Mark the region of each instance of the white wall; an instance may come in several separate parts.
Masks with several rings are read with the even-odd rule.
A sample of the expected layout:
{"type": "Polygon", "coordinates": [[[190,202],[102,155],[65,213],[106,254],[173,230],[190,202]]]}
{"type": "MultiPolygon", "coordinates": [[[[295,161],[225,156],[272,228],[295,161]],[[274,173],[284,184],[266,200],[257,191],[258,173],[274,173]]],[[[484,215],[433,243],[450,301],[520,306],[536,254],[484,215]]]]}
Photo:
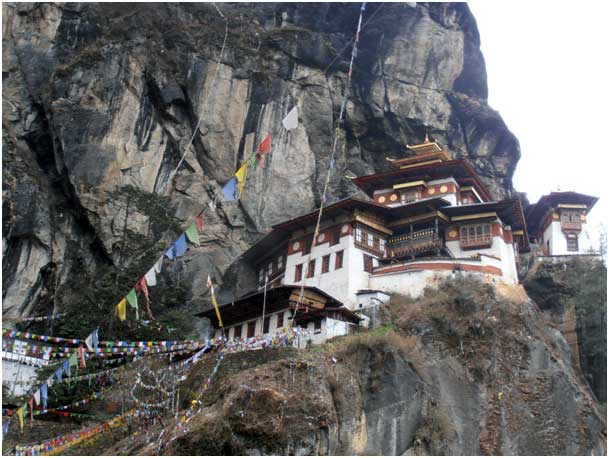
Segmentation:
{"type": "Polygon", "coordinates": [[[438,287],[443,280],[449,278],[453,278],[457,275],[463,275],[476,277],[487,283],[494,283],[501,281],[501,277],[489,274],[478,272],[472,272],[462,271],[458,274],[450,270],[412,270],[372,276],[370,282],[372,287],[392,293],[397,293],[414,297],[420,296],[426,287],[438,287]]]}
{"type": "Polygon", "coordinates": [[[13,393],[13,385],[14,387],[14,396],[20,396],[26,394],[37,381],[37,373],[38,367],[11,360],[5,359],[11,355],[22,358],[27,358],[31,360],[38,360],[38,358],[33,358],[15,354],[11,354],[3,351],[2,372],[2,383],[9,388],[9,394],[13,393]]]}
{"type": "MultiPolygon", "coordinates": [[[[365,252],[355,247],[354,235],[341,236],[339,244],[331,246],[327,243],[312,247],[310,259],[315,261],[315,275],[311,278],[306,278],[309,255],[302,255],[300,252],[287,256],[285,284],[301,285],[304,281],[305,286],[317,287],[343,303],[347,308],[352,309],[357,307],[356,292],[361,289],[367,289],[369,274],[364,271],[363,256],[365,252]],[[303,264],[303,279],[300,283],[294,281],[295,268],[299,264],[303,264]],[[330,264],[329,272],[321,274],[323,256],[330,254],[330,264]],[[335,269],[336,252],[343,250],[343,268],[335,269]]],[[[378,266],[378,260],[373,264],[378,266]]]]}
{"type": "Polygon", "coordinates": [[[477,254],[495,256],[501,259],[500,263],[493,262],[487,259],[487,265],[492,265],[502,270],[504,280],[508,283],[517,283],[518,281],[516,262],[513,248],[513,244],[506,243],[501,236],[493,236],[491,247],[487,248],[467,250],[462,250],[459,241],[447,241],[446,244],[456,258],[466,258],[476,256],[477,254]]]}
{"type": "Polygon", "coordinates": [[[581,223],[582,229],[578,235],[578,251],[567,251],[567,239],[565,234],[562,230],[561,223],[560,221],[552,221],[548,227],[544,232],[544,246],[546,241],[550,240],[550,255],[569,255],[586,254],[590,252],[590,250],[597,252],[598,248],[591,238],[586,223],[581,223]]]}

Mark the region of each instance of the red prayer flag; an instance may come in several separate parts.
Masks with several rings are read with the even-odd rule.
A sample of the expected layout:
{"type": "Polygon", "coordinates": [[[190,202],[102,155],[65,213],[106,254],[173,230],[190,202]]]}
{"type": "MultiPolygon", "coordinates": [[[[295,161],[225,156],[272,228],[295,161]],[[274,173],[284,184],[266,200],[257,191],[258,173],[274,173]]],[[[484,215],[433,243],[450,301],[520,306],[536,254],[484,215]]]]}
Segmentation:
{"type": "Polygon", "coordinates": [[[80,367],[82,368],[86,368],[86,364],[84,350],[81,344],[77,350],[78,354],[80,358],[80,367]]]}
{"type": "Polygon", "coordinates": [[[257,151],[263,154],[267,154],[270,152],[272,139],[272,135],[268,135],[260,144],[257,151]]]}
{"type": "Polygon", "coordinates": [[[33,420],[33,415],[34,403],[34,399],[33,397],[29,399],[28,404],[30,408],[30,419],[33,420]]]}
{"type": "Polygon", "coordinates": [[[150,300],[149,295],[148,288],[145,277],[142,277],[137,283],[135,287],[136,289],[137,290],[142,292],[145,297],[146,301],[146,310],[148,315],[151,320],[155,320],[154,319],[152,312],[150,308],[150,300]]]}
{"type": "Polygon", "coordinates": [[[200,213],[195,219],[195,221],[198,231],[200,231],[200,233],[203,229],[204,223],[203,217],[203,213],[200,213]]]}

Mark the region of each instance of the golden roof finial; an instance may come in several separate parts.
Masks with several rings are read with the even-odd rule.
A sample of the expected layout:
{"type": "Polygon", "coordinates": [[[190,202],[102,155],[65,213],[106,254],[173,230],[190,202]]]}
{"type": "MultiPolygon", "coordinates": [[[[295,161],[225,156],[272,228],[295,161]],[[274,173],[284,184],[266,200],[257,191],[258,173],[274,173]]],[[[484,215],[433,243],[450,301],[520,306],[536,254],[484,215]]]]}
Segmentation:
{"type": "Polygon", "coordinates": [[[430,143],[429,137],[427,132],[425,135],[425,138],[424,143],[430,143]]]}

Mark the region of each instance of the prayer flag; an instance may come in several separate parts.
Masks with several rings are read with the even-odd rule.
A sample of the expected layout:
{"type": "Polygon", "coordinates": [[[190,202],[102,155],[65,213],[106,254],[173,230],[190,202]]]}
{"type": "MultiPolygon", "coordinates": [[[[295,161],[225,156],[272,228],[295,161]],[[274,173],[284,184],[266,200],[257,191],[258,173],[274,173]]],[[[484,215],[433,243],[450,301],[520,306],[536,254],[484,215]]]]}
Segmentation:
{"type": "Polygon", "coordinates": [[[77,352],[75,352],[71,354],[69,360],[69,366],[72,367],[78,367],[78,356],[77,352]]]}
{"type": "Polygon", "coordinates": [[[237,195],[239,199],[240,198],[243,191],[243,190],[247,176],[248,163],[246,161],[239,169],[235,174],[236,179],[237,177],[238,183],[238,191],[237,195]]]}
{"type": "Polygon", "coordinates": [[[8,421],[3,424],[3,436],[7,434],[8,434],[9,430],[9,423],[8,421]]]}
{"type": "Polygon", "coordinates": [[[40,390],[42,405],[43,409],[46,409],[47,407],[48,393],[48,386],[45,382],[41,387],[40,390]]]}
{"type": "Polygon", "coordinates": [[[288,130],[290,130],[294,129],[298,127],[298,113],[297,106],[294,106],[292,109],[286,116],[282,121],[283,126],[288,130]]]}
{"type": "Polygon", "coordinates": [[[200,213],[195,219],[195,224],[196,222],[197,229],[199,232],[203,231],[204,225],[204,217],[203,213],[200,213]]]}
{"type": "Polygon", "coordinates": [[[199,246],[199,235],[196,223],[192,222],[185,231],[186,236],[190,242],[194,244],[195,246],[199,246]]]}
{"type": "Polygon", "coordinates": [[[237,179],[233,176],[230,181],[222,188],[222,192],[226,200],[233,201],[237,200],[237,179]]]}
{"type": "Polygon", "coordinates": [[[136,286],[137,289],[142,292],[146,300],[146,310],[148,315],[151,320],[154,320],[151,309],[150,308],[150,301],[146,278],[142,277],[136,286]]]}
{"type": "Polygon", "coordinates": [[[176,245],[172,244],[169,249],[165,252],[165,256],[167,256],[170,260],[175,261],[176,259],[175,246],[176,245]]]}
{"type": "Polygon", "coordinates": [[[82,346],[79,346],[77,350],[80,360],[80,367],[82,368],[86,368],[85,354],[84,349],[82,346]]]}
{"type": "Polygon", "coordinates": [[[30,417],[30,420],[33,420],[33,412],[34,408],[33,401],[34,403],[34,398],[30,398],[28,401],[30,417]]]}
{"type": "Polygon", "coordinates": [[[99,341],[98,336],[98,329],[95,329],[92,333],[92,343],[96,353],[98,352],[98,345],[99,341]]]}
{"type": "Polygon", "coordinates": [[[145,280],[148,286],[155,286],[157,285],[155,268],[153,266],[145,275],[145,280]]]}
{"type": "Polygon", "coordinates": [[[23,406],[19,408],[18,408],[16,412],[18,419],[19,419],[20,429],[23,430],[24,422],[24,408],[23,406]]]}
{"type": "Polygon", "coordinates": [[[60,367],[55,371],[54,375],[58,382],[60,382],[62,379],[63,371],[62,367],[60,367]]]}
{"type": "Polygon", "coordinates": [[[93,350],[92,339],[92,334],[91,334],[85,339],[85,343],[89,351],[92,350],[93,350]]]}
{"type": "Polygon", "coordinates": [[[40,390],[37,390],[34,394],[34,398],[35,404],[39,406],[40,404],[40,390]]]}
{"type": "Polygon", "coordinates": [[[210,289],[211,292],[212,304],[214,306],[220,327],[223,328],[223,325],[219,309],[215,295],[213,285],[210,277],[208,273],[207,281],[207,285],[208,289],[210,289]]]}
{"type": "Polygon", "coordinates": [[[70,378],[71,374],[69,360],[64,360],[62,367],[63,370],[70,378]]]}
{"type": "Polygon", "coordinates": [[[257,151],[263,154],[267,154],[270,152],[271,148],[272,139],[272,135],[268,135],[260,144],[257,151]]]}
{"type": "MultiPolygon", "coordinates": [[[[126,300],[124,297],[117,305],[116,312],[118,316],[120,321],[125,321],[126,319],[126,300]]],[[[88,345],[89,349],[91,349],[92,348],[88,345]]]]}
{"type": "Polygon", "coordinates": [[[179,237],[174,243],[175,251],[175,256],[180,257],[184,255],[188,248],[186,240],[186,236],[183,232],[179,237]]]}
{"type": "MultiPolygon", "coordinates": [[[[154,269],[157,274],[161,272],[162,269],[163,257],[162,255],[157,261],[154,266],[154,269]]],[[[150,286],[152,286],[151,284],[150,286]]]]}

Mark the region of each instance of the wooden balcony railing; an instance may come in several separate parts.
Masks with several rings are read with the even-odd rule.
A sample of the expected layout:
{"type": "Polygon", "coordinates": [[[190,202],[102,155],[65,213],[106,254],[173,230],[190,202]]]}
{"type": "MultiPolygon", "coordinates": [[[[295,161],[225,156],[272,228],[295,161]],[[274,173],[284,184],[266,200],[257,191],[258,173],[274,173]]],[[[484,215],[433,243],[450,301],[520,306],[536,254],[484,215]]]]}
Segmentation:
{"type": "Polygon", "coordinates": [[[367,251],[380,257],[384,257],[385,256],[385,252],[380,247],[380,245],[375,246],[371,246],[365,243],[356,240],[354,243],[355,246],[365,251],[367,251]]]}
{"type": "Polygon", "coordinates": [[[561,228],[564,230],[573,230],[580,231],[581,229],[581,223],[579,222],[573,222],[561,221],[561,228]]]}
{"type": "Polygon", "coordinates": [[[489,235],[480,236],[467,238],[460,238],[460,247],[463,249],[484,248],[488,248],[492,246],[492,237],[489,235]]]}
{"type": "Polygon", "coordinates": [[[442,239],[434,229],[424,229],[410,234],[406,234],[391,238],[389,241],[387,249],[387,258],[398,258],[408,256],[412,256],[421,253],[437,249],[441,249],[443,245],[442,239]]]}

